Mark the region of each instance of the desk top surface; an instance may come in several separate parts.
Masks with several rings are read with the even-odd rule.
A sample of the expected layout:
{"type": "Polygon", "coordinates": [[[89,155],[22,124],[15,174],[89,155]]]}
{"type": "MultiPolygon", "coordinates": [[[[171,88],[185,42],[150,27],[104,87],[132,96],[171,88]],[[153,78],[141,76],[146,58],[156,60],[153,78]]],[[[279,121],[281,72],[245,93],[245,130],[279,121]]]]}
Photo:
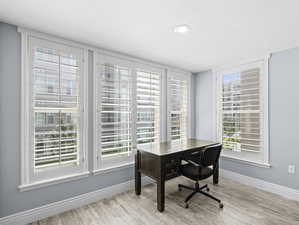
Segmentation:
{"type": "Polygon", "coordinates": [[[161,156],[179,152],[198,148],[206,147],[212,145],[217,144],[217,142],[211,141],[202,140],[194,139],[187,139],[185,140],[177,140],[169,142],[167,142],[153,143],[139,146],[136,148],[140,151],[143,151],[151,153],[157,155],[161,156]]]}

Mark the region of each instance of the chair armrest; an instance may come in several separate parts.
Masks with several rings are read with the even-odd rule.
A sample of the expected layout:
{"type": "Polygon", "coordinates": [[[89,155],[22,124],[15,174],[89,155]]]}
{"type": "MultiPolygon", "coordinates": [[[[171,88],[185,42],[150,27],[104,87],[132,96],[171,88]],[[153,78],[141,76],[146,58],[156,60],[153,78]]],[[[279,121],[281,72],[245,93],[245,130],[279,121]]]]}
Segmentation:
{"type": "Polygon", "coordinates": [[[186,160],[185,158],[185,161],[191,164],[196,167],[202,168],[203,166],[202,165],[191,160],[186,160]]]}

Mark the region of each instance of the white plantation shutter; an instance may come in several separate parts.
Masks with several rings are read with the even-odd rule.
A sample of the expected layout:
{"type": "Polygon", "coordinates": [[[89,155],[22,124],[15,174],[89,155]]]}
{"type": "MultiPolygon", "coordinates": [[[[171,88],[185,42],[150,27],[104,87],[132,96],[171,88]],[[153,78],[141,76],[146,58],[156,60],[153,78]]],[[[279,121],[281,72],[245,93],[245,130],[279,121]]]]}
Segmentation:
{"type": "Polygon", "coordinates": [[[34,122],[34,168],[37,170],[43,168],[64,166],[70,164],[76,165],[79,164],[80,121],[79,96],[79,69],[80,59],[75,56],[71,55],[66,52],[59,52],[54,49],[39,47],[33,48],[33,60],[32,67],[34,79],[33,80],[33,108],[35,121],[34,122]]]}
{"type": "Polygon", "coordinates": [[[136,127],[137,131],[137,145],[147,144],[154,142],[160,142],[160,93],[161,73],[157,72],[151,72],[146,70],[138,69],[136,70],[137,82],[137,123],[136,127]]]}
{"type": "Polygon", "coordinates": [[[107,56],[95,53],[95,81],[94,85],[95,95],[95,103],[96,107],[94,132],[95,134],[95,151],[94,170],[99,171],[115,167],[127,165],[133,163],[134,151],[138,146],[160,141],[160,126],[161,106],[160,102],[161,96],[161,77],[164,70],[150,67],[146,65],[134,63],[128,60],[123,59],[111,56],[107,56]]]}
{"type": "Polygon", "coordinates": [[[168,94],[170,109],[170,140],[185,140],[188,136],[188,124],[189,102],[189,93],[188,95],[189,89],[189,81],[188,77],[174,74],[169,76],[168,81],[168,94]]]}
{"type": "Polygon", "coordinates": [[[230,74],[223,75],[222,109],[223,127],[222,141],[223,139],[224,148],[236,151],[252,151],[256,152],[260,151],[262,139],[261,140],[260,125],[260,101],[259,97],[260,89],[260,84],[259,80],[260,76],[260,71],[258,67],[253,69],[230,74]]]}
{"type": "Polygon", "coordinates": [[[123,63],[118,63],[112,59],[108,58],[103,58],[97,63],[96,86],[97,111],[96,114],[96,134],[97,156],[99,163],[99,167],[110,167],[122,163],[126,163],[132,161],[133,134],[132,121],[132,105],[133,77],[130,67],[123,63]]]}
{"type": "Polygon", "coordinates": [[[264,110],[266,102],[265,99],[265,85],[263,63],[254,63],[243,67],[228,71],[221,72],[219,77],[220,85],[219,102],[218,106],[219,114],[218,135],[222,142],[224,151],[228,156],[238,156],[236,157],[252,161],[263,161],[265,157],[264,149],[265,143],[265,115],[264,110]]]}
{"type": "Polygon", "coordinates": [[[80,174],[86,172],[87,166],[84,144],[86,143],[85,123],[86,115],[83,110],[85,104],[83,101],[86,88],[86,83],[83,78],[85,73],[84,64],[85,50],[80,47],[75,47],[60,43],[57,39],[55,42],[30,36],[22,36],[26,38],[23,51],[26,58],[22,59],[26,70],[22,71],[22,162],[22,185],[29,185],[35,182],[40,182],[50,179],[58,179],[80,174]]]}

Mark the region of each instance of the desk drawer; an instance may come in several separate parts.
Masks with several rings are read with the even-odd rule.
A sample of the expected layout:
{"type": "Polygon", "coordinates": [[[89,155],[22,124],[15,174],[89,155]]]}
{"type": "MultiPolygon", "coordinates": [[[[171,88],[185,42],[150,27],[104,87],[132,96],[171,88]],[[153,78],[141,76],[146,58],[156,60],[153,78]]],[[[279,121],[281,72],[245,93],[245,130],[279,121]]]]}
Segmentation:
{"type": "Polygon", "coordinates": [[[165,168],[168,169],[174,168],[179,166],[180,164],[180,160],[177,158],[173,158],[166,160],[165,164],[165,168]]]}
{"type": "Polygon", "coordinates": [[[167,169],[165,176],[165,178],[166,180],[171,179],[180,175],[179,167],[175,167],[177,168],[167,169]]]}
{"type": "Polygon", "coordinates": [[[179,176],[180,174],[179,168],[180,164],[180,160],[177,158],[173,158],[166,160],[165,167],[165,176],[166,180],[169,179],[179,176]]]}

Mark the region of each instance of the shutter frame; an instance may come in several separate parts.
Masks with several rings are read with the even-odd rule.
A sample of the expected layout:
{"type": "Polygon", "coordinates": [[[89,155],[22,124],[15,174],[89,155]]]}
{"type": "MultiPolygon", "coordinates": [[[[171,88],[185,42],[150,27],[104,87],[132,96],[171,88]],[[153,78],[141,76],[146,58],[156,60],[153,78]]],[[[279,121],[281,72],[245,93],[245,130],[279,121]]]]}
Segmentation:
{"type": "MultiPolygon", "coordinates": [[[[233,66],[225,68],[214,70],[214,79],[216,86],[216,114],[217,131],[216,133],[218,142],[222,142],[222,100],[222,75],[228,73],[245,70],[249,70],[253,68],[259,68],[260,72],[259,83],[260,81],[258,101],[259,101],[259,109],[255,111],[251,111],[252,113],[258,113],[259,117],[252,114],[250,117],[253,119],[245,119],[247,116],[243,116],[243,125],[247,122],[255,122],[257,118],[259,121],[259,129],[252,129],[252,132],[244,133],[243,137],[249,138],[248,134],[249,135],[255,135],[258,131],[260,134],[260,151],[252,152],[252,148],[248,149],[243,149],[246,151],[240,152],[233,152],[224,150],[222,155],[227,158],[236,159],[256,165],[266,167],[270,167],[269,160],[268,135],[268,66],[270,55],[264,59],[260,59],[255,61],[245,63],[238,66],[233,66]]],[[[257,99],[256,97],[247,97],[251,95],[247,95],[245,99],[257,99]]],[[[246,132],[246,129],[242,127],[242,132],[246,132]]],[[[225,116],[229,116],[229,112],[225,112],[228,114],[225,116]]]]}

